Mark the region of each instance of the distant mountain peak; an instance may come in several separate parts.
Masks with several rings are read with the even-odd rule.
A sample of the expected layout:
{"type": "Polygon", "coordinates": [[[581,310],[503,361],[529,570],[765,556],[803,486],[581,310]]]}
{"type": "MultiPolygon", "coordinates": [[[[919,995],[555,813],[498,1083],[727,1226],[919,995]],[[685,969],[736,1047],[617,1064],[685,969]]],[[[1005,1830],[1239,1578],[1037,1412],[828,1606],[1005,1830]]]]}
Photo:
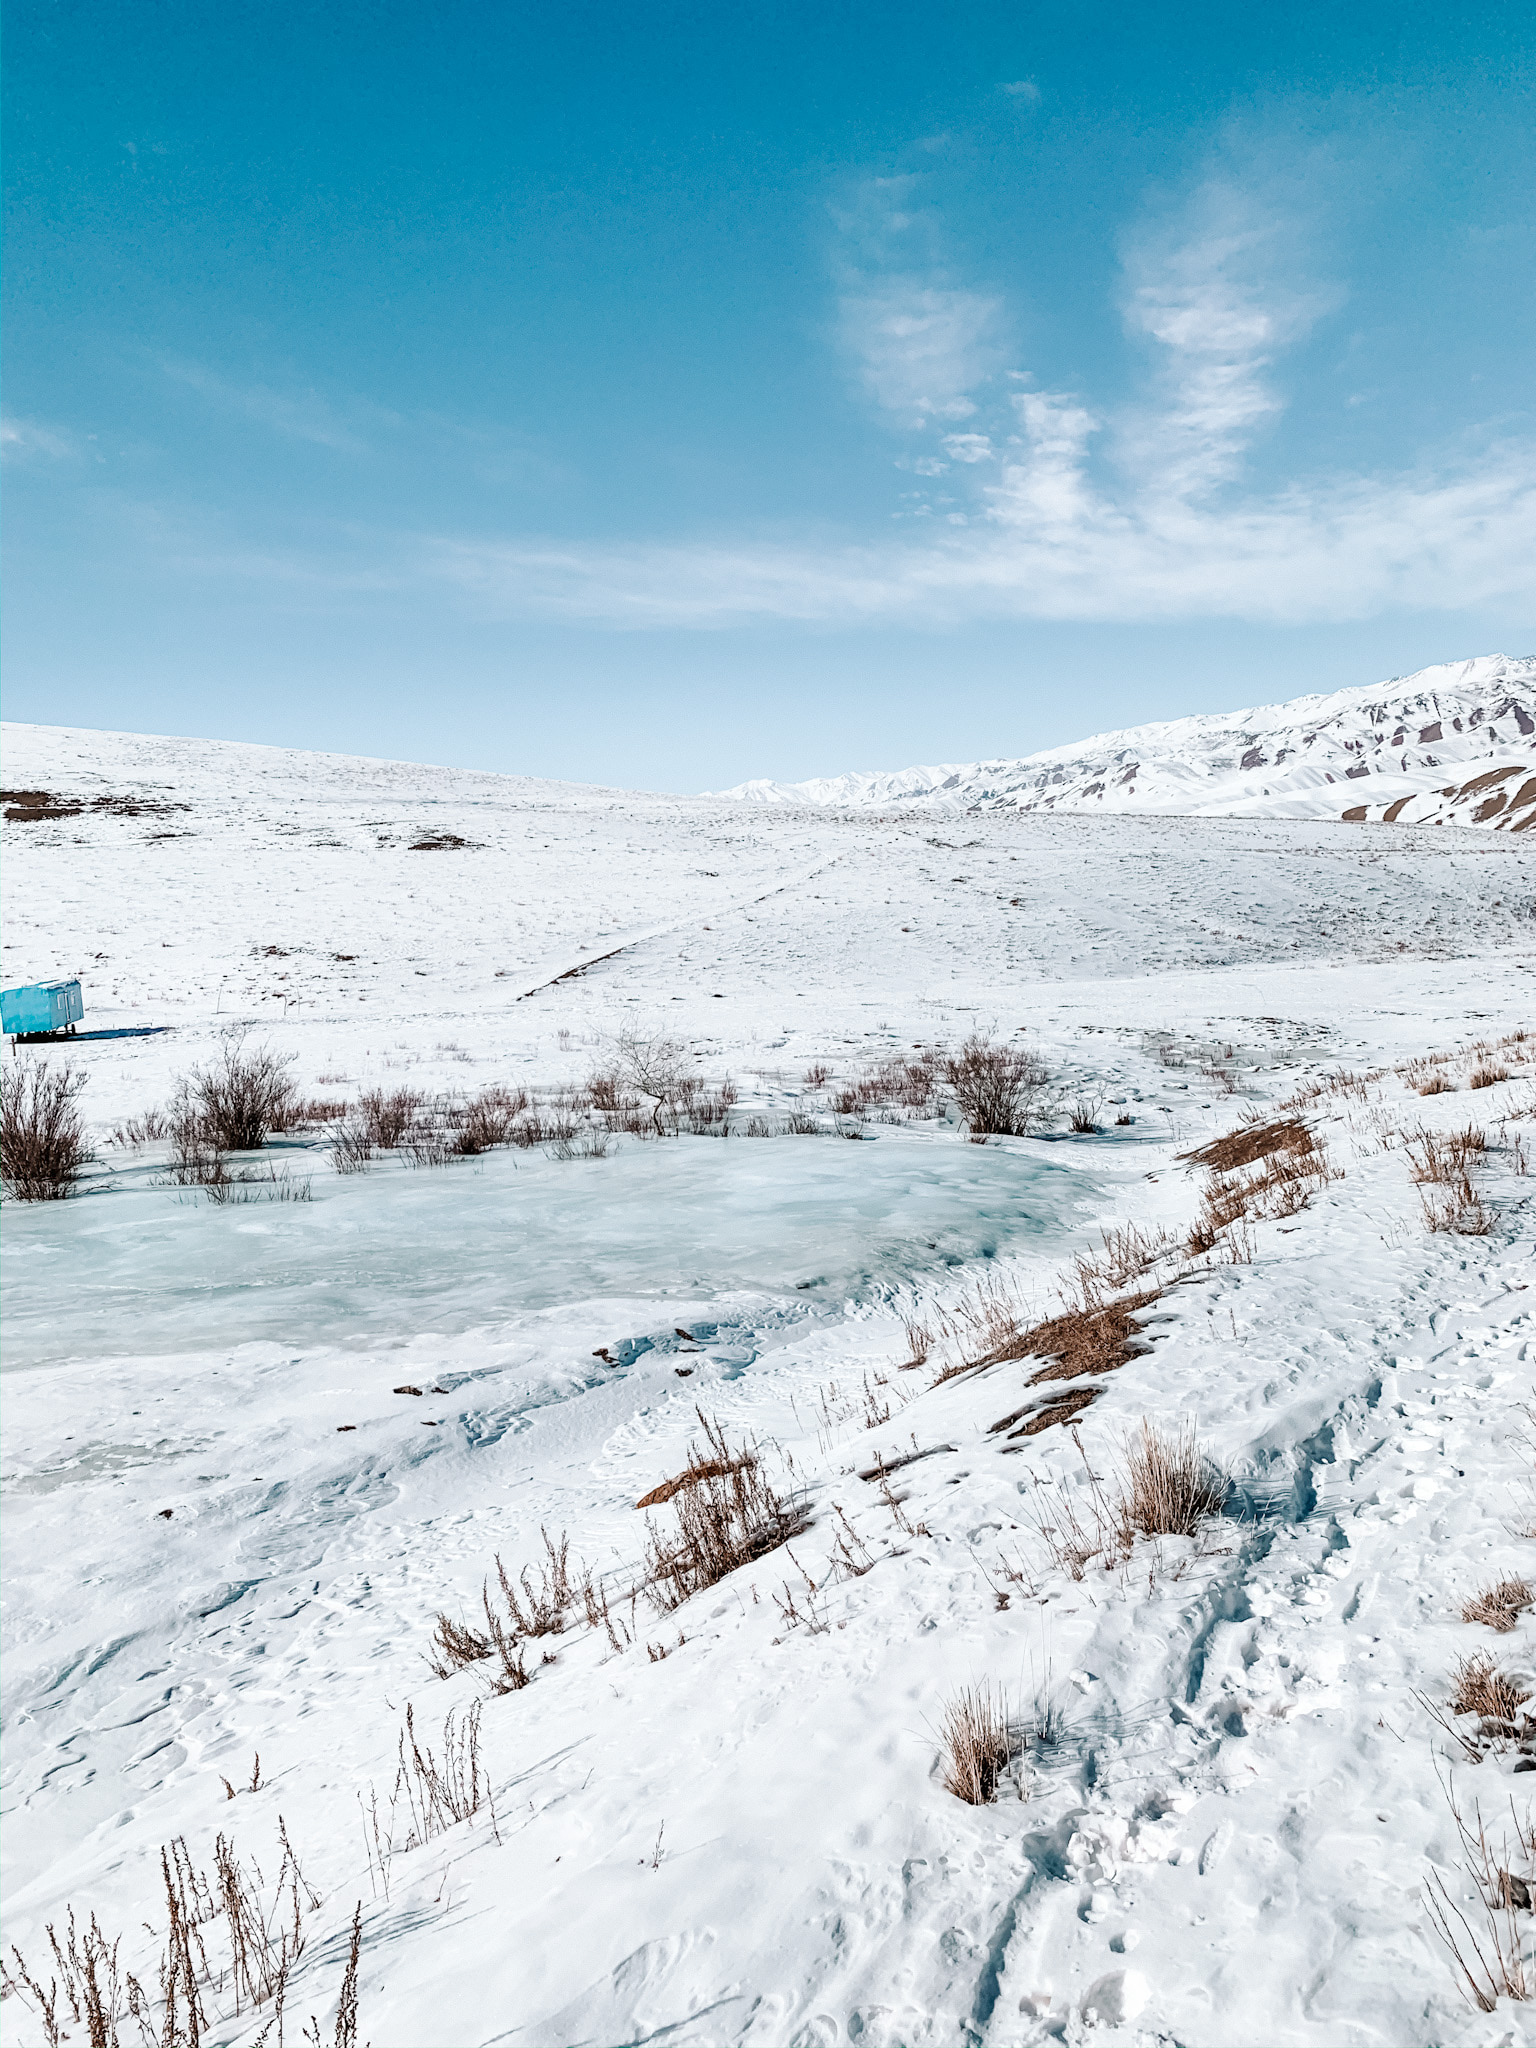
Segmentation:
{"type": "Polygon", "coordinates": [[[716,795],[747,803],[853,808],[1332,818],[1352,822],[1462,822],[1518,831],[1536,823],[1536,658],[1494,654],[1439,665],[1387,681],[1223,714],[1205,714],[1124,729],[1018,758],[847,774],[795,783],[751,780],[716,795]]]}

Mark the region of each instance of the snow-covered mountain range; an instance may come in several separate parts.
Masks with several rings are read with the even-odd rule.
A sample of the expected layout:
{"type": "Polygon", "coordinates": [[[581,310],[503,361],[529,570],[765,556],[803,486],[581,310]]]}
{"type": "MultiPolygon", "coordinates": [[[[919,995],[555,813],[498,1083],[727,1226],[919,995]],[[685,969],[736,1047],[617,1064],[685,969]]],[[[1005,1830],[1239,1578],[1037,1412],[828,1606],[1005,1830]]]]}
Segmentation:
{"type": "Polygon", "coordinates": [[[1408,677],[1231,713],[1200,715],[1116,731],[1018,759],[848,774],[793,783],[754,779],[720,794],[746,802],[888,809],[1104,811],[1337,818],[1352,822],[1461,822],[1521,831],[1536,822],[1536,659],[1490,655],[1424,669],[1408,677]]]}

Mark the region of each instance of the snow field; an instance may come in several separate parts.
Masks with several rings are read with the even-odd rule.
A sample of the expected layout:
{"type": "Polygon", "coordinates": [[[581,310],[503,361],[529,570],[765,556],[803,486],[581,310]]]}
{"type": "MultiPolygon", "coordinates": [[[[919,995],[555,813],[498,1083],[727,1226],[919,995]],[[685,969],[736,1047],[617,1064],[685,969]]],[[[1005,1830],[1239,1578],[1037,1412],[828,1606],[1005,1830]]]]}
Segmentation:
{"type": "MultiPolygon", "coordinates": [[[[305,1092],[577,1078],[624,1021],[668,1026],[767,1116],[803,1101],[812,1059],[847,1075],[903,1045],[1022,1025],[1066,1093],[1119,1098],[1134,1125],[970,1148],[952,1130],[873,1127],[873,1139],[682,1140],[569,1163],[532,1155],[339,1181],[313,1148],[314,1204],[217,1210],[152,1185],[157,1158],[103,1145],[97,1195],[6,1219],[6,1930],[35,1964],[67,1900],[147,1955],[161,1844],[180,1832],[205,1864],[218,1828],[270,1867],[280,1813],[323,1900],[288,2011],[331,2020],[354,1899],[363,1899],[362,2035],[386,2042],[1468,2042],[1532,2039],[1529,2007],[1470,2008],[1426,1925],[1427,1873],[1469,1891],[1440,1773],[1455,1746],[1428,1713],[1471,1648],[1532,1671],[1532,1617],[1502,1638],[1457,1616],[1480,1585],[1529,1571],[1531,1455],[1515,1436],[1530,1392],[1529,1064],[1474,1092],[1465,1049],[1445,1064],[1454,1092],[1421,1099],[1391,1065],[1524,1024],[1532,863],[1521,842],[1246,822],[964,818],[941,847],[923,827],[492,785],[489,779],[78,734],[8,768],[8,783],[175,787],[192,840],[160,842],[115,814],[21,827],[8,865],[7,980],[105,955],[86,1023],[176,1022],[168,1037],[79,1047],[96,1132],[164,1097],[234,1012],[296,1058],[305,1092]],[[1175,1155],[1340,1067],[1386,1072],[1306,1105],[1343,1177],[1164,1292],[1142,1321],[1150,1348],[1103,1378],[1079,1425],[1012,1442],[990,1426],[1031,1399],[1029,1358],[944,1381],[902,1368],[905,1312],[937,1322],[992,1273],[1045,1316],[1073,1256],[1117,1223],[1187,1230],[1204,1184],[1175,1155]],[[439,1682],[423,1661],[438,1612],[473,1619],[484,1573],[537,1560],[543,1526],[603,1573],[640,1639],[622,1654],[578,1624],[480,1722],[496,1807],[377,1868],[358,1798],[388,1801],[405,1702],[429,1741],[480,1692],[473,1670],[439,1682]],[[699,1408],[783,1458],[813,1517],[807,1534],[665,1616],[626,1602],[645,1541],[638,1497],[682,1467],[699,1408]],[[1233,1510],[1194,1542],[1166,1538],[1072,1577],[1040,1531],[1052,1501],[1112,1476],[1141,1418],[1196,1431],[1235,1479],[1233,1510]],[[1003,1686],[1022,1723],[1051,1690],[1066,1727],[983,1809],[943,1792],[937,1732],[947,1699],[978,1680],[1003,1686]],[[1400,1133],[1475,1120],[1491,1141],[1474,1175],[1495,1223],[1486,1239],[1427,1234],[1400,1133]],[[429,792],[434,822],[482,851],[410,853],[429,792]],[[857,1474],[921,1448],[888,1489],[857,1474]],[[628,933],[634,942],[570,979],[543,985],[628,933]]],[[[1454,1771],[1491,1823],[1525,1782],[1510,1744],[1454,1771]]],[[[262,2014],[219,2021],[213,2039],[254,2042],[262,2014]]],[[[39,2038],[7,1999],[0,2041],[39,2038]]]]}

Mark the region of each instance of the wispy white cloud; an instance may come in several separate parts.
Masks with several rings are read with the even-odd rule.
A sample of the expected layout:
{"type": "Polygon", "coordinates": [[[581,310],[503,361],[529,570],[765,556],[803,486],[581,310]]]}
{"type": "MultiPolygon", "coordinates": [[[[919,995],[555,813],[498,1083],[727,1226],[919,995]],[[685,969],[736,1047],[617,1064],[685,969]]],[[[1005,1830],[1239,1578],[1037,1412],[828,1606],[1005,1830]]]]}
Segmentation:
{"type": "Polygon", "coordinates": [[[187,386],[218,409],[242,417],[281,436],[348,454],[368,453],[371,435],[399,424],[394,415],[385,409],[355,400],[343,411],[315,389],[282,391],[262,382],[236,382],[191,359],[167,359],[162,366],[167,376],[187,386]]]}
{"type": "Polygon", "coordinates": [[[60,460],[78,457],[82,451],[78,438],[70,432],[35,420],[6,415],[0,418],[0,453],[8,462],[37,458],[60,460]]]}
{"type": "Polygon", "coordinates": [[[1125,456],[1154,485],[1177,496],[1199,495],[1234,479],[1255,439],[1284,409],[1273,374],[1280,356],[1338,301],[1339,294],[1305,279],[1297,219],[1263,189],[1220,175],[1207,180],[1168,218],[1142,226],[1125,248],[1124,316],[1131,332],[1156,344],[1152,404],[1129,408],[1120,426],[1125,456]]]}
{"type": "Polygon", "coordinates": [[[954,280],[942,258],[942,229],[934,210],[921,203],[923,181],[916,175],[868,179],[835,215],[841,241],[834,266],[840,284],[838,336],[857,366],[863,389],[901,426],[920,429],[932,421],[950,422],[971,417],[976,409],[974,393],[1005,361],[1001,300],[996,295],[954,280]]]}
{"type": "Polygon", "coordinates": [[[625,627],[721,627],[772,619],[848,625],[863,622],[948,623],[983,618],[1127,621],[1224,616],[1287,623],[1362,619],[1393,607],[1450,611],[1536,593],[1536,450],[1518,444],[1497,448],[1448,472],[1331,479],[1217,510],[1167,495],[1116,503],[1092,493],[1081,460],[1093,417],[1064,398],[1032,393],[1020,402],[1029,441],[995,501],[993,518],[913,543],[841,548],[781,545],[564,548],[444,537],[425,542],[418,571],[454,587],[488,615],[541,617],[625,627]]]}

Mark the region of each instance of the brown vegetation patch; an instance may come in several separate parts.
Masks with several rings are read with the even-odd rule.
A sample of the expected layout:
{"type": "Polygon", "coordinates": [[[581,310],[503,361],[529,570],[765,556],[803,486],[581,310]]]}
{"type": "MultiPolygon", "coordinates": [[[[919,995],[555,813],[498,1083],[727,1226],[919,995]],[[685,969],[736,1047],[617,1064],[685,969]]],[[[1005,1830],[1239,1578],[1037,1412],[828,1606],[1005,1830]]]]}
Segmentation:
{"type": "Polygon", "coordinates": [[[1511,1632],[1520,1614],[1533,1605],[1536,1598],[1530,1583],[1522,1579],[1511,1579],[1483,1589],[1466,1601],[1461,1610],[1462,1619],[1470,1623],[1481,1623],[1501,1633],[1511,1632]]]}
{"type": "Polygon", "coordinates": [[[1452,1709],[1458,1715],[1475,1715],[1483,1721],[1498,1724],[1499,1731],[1513,1732],[1519,1710],[1532,1696],[1487,1653],[1477,1653],[1459,1661],[1452,1675],[1452,1709]]]}
{"type": "Polygon", "coordinates": [[[649,1524],[646,1560],[647,1582],[652,1596],[663,1609],[672,1609],[742,1566],[757,1561],[804,1531],[810,1519],[802,1500],[782,1497],[768,1478],[759,1446],[749,1442],[732,1449],[719,1422],[697,1410],[704,1437],[704,1447],[691,1446],[688,1467],[670,1502],[677,1516],[676,1533],[668,1534],[649,1524]]]}
{"type": "Polygon", "coordinates": [[[1194,1165],[1224,1173],[1261,1162],[1280,1152],[1304,1156],[1313,1152],[1315,1142],[1311,1131],[1300,1119],[1292,1117],[1265,1122],[1250,1122],[1180,1157],[1194,1165]]]}
{"type": "Polygon", "coordinates": [[[1050,1427],[1070,1423],[1098,1398],[1099,1388],[1080,1388],[1051,1398],[1033,1409],[1022,1409],[990,1426],[989,1433],[994,1433],[1017,1421],[1019,1426],[1010,1430],[1007,1440],[1009,1444],[1038,1435],[1050,1427]]]}
{"type": "Polygon", "coordinates": [[[693,1462],[685,1472],[663,1482],[641,1497],[635,1504],[637,1509],[644,1509],[669,1502],[679,1492],[692,1485],[700,1484],[707,1480],[728,1477],[734,1467],[729,1461],[705,1459],[693,1462]]]}

